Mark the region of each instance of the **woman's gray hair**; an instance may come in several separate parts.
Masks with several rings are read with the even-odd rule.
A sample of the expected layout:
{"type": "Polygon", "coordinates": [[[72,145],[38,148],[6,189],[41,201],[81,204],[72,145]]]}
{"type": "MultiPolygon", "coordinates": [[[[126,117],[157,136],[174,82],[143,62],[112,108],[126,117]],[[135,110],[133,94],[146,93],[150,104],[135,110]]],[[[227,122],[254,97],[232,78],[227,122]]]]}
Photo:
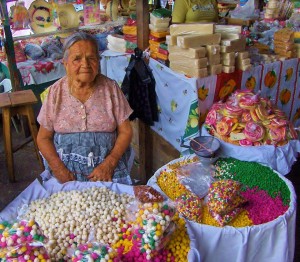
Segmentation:
{"type": "Polygon", "coordinates": [[[98,59],[99,57],[99,52],[98,43],[96,39],[93,35],[80,31],[79,31],[66,38],[63,45],[63,58],[66,59],[68,58],[69,52],[69,48],[74,44],[77,42],[82,41],[90,41],[95,47],[97,51],[98,59]]]}

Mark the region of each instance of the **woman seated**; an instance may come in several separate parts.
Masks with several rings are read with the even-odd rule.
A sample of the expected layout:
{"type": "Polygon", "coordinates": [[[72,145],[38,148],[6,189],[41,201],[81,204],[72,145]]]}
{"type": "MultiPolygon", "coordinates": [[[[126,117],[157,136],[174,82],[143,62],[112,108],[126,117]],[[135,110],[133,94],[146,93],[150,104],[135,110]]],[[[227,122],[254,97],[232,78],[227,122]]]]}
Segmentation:
{"type": "Polygon", "coordinates": [[[218,11],[217,4],[216,0],[176,0],[174,4],[174,8],[172,14],[172,23],[185,23],[206,22],[217,22],[218,20],[218,11]]]}
{"type": "Polygon", "coordinates": [[[128,118],[132,111],[124,95],[116,82],[99,73],[99,55],[97,42],[93,36],[82,32],[77,32],[65,40],[63,61],[66,71],[66,76],[59,80],[50,87],[48,95],[43,104],[37,120],[40,124],[37,140],[40,151],[45,161],[45,166],[58,181],[62,183],[75,180],[82,181],[110,181],[127,184],[131,184],[128,162],[130,154],[129,146],[132,138],[132,129],[128,118]]]}

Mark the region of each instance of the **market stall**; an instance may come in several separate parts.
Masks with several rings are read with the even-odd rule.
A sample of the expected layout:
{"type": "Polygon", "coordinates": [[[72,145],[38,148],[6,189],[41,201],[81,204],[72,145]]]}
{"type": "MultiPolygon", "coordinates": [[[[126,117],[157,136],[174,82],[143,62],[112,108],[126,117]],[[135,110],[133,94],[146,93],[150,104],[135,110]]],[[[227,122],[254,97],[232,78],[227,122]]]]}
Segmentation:
{"type": "MultiPolygon", "coordinates": [[[[296,197],[293,185],[284,177],[290,170],[300,151],[300,144],[293,125],[299,125],[300,61],[292,51],[288,40],[287,49],[279,48],[268,62],[251,64],[250,53],[246,49],[246,38],[242,36],[241,27],[218,27],[211,23],[203,23],[170,27],[168,49],[165,43],[170,17],[170,11],[162,11],[167,17],[156,17],[153,12],[148,20],[149,12],[142,6],[148,1],[140,1],[135,9],[143,15],[136,18],[130,16],[123,28],[124,37],[117,36],[108,46],[121,47],[119,52],[109,50],[102,53],[101,72],[114,79],[121,87],[133,48],[138,46],[144,51],[150,42],[149,66],[155,78],[159,118],[150,129],[162,137],[185,156],[155,168],[152,164],[153,154],[159,159],[163,154],[152,144],[153,136],[143,122],[138,122],[139,149],[139,159],[143,169],[141,176],[146,181],[153,170],[157,170],[147,183],[161,195],[142,195],[144,188],[137,193],[136,187],[106,182],[71,182],[60,184],[46,172],[42,173],[43,184],[36,180],[0,213],[0,227],[1,239],[0,260],[6,256],[24,256],[24,260],[35,260],[37,253],[44,259],[82,261],[90,252],[102,249],[105,260],[124,261],[136,261],[141,258],[145,261],[264,261],[293,262],[295,246],[296,197]],[[210,153],[208,158],[192,155],[192,142],[198,144],[199,134],[213,139],[219,135],[220,150],[216,153],[205,143],[199,145],[210,153]],[[210,124],[208,120],[213,119],[215,132],[200,128],[203,123],[210,124]],[[133,213],[129,201],[137,199],[141,202],[133,213]],[[253,103],[244,105],[243,109],[237,107],[242,98],[253,103]],[[28,247],[36,246],[36,239],[40,240],[38,251],[28,247]],[[223,126],[217,128],[215,124],[221,122],[221,117],[225,119],[223,126]],[[252,122],[246,135],[244,131],[248,122],[252,122]],[[206,117],[215,109],[215,118],[206,117]],[[236,144],[226,141],[225,136],[229,136],[236,144]],[[18,241],[26,245],[27,251],[20,247],[18,241]],[[128,212],[135,218],[128,223],[128,212]],[[144,168],[147,164],[150,171],[146,176],[144,168]],[[185,142],[190,144],[189,151],[183,146],[185,142]],[[277,128],[283,130],[279,135],[273,130],[277,128]],[[239,131],[230,136],[229,129],[239,131]],[[190,58],[177,56],[182,52],[190,58]],[[191,36],[186,36],[186,30],[192,32],[191,36]],[[234,32],[221,32],[222,28],[234,32]],[[143,28],[138,36],[137,28],[143,28]],[[149,29],[151,40],[147,39],[149,29]],[[232,97],[239,98],[232,103],[232,97]],[[270,107],[271,102],[278,107],[270,107]]],[[[19,68],[23,77],[31,77],[27,81],[43,82],[39,75],[43,70],[57,78],[58,72],[53,72],[61,65],[58,60],[51,70],[44,63],[19,68]]],[[[288,30],[289,41],[293,34],[288,30]]],[[[269,10],[268,16],[275,15],[269,10]]],[[[111,1],[111,9],[115,1],[111,1]]]]}
{"type": "MultiPolygon", "coordinates": [[[[255,260],[264,261],[271,259],[278,262],[293,261],[295,242],[296,196],[291,182],[267,167],[258,164],[239,161],[232,159],[224,160],[220,159],[216,164],[217,170],[214,179],[225,185],[229,181],[243,185],[241,195],[247,202],[235,216],[225,220],[220,220],[213,216],[203,204],[194,205],[191,197],[181,197],[191,193],[191,181],[197,177],[189,175],[190,181],[179,179],[180,169],[196,163],[196,167],[203,171],[203,167],[193,155],[175,160],[160,168],[147,183],[169,199],[164,203],[177,208],[178,212],[184,217],[187,230],[187,239],[182,231],[172,231],[175,238],[174,243],[168,237],[164,240],[171,253],[168,257],[175,255],[174,261],[251,261],[255,260]],[[178,250],[187,257],[178,256],[178,250]],[[180,201],[188,201],[183,206],[180,201]],[[253,175],[258,176],[254,181],[253,175]]],[[[104,234],[99,232],[106,231],[100,221],[92,225],[95,235],[89,237],[90,231],[76,225],[81,218],[75,216],[79,212],[89,221],[90,211],[97,207],[106,194],[112,194],[110,198],[115,199],[111,206],[112,210],[97,213],[109,226],[112,222],[116,231],[121,231],[120,224],[114,224],[114,218],[123,217],[126,222],[129,214],[133,208],[130,202],[131,196],[139,197],[134,187],[114,183],[102,182],[93,183],[71,182],[64,184],[60,184],[53,178],[41,184],[37,179],[0,213],[0,232],[4,237],[1,241],[2,248],[6,248],[5,244],[14,235],[12,230],[6,235],[5,223],[19,223],[29,218],[33,219],[40,224],[45,236],[50,241],[35,246],[44,248],[52,258],[65,258],[72,253],[65,251],[72,246],[74,237],[81,243],[89,243],[88,238],[103,243],[110,243],[115,249],[119,246],[111,233],[104,234]],[[123,205],[121,209],[116,206],[120,213],[114,213],[114,204],[119,201],[119,194],[123,194],[123,205]],[[92,196],[99,201],[97,205],[93,204],[92,196]],[[64,201],[70,201],[68,206],[64,206],[64,201]],[[56,235],[56,230],[62,230],[56,235]],[[65,245],[65,241],[72,244],[65,245]]],[[[198,174],[198,195],[213,185],[205,184],[198,174]]],[[[150,215],[153,202],[147,204],[150,215]]],[[[82,219],[80,224],[91,229],[82,219]]],[[[10,245],[17,251],[22,243],[18,246],[10,245]]],[[[47,173],[42,173],[43,178],[47,177],[47,173]]],[[[125,248],[130,248],[131,244],[126,244],[125,248]]],[[[139,215],[144,213],[138,208],[139,215]]],[[[159,261],[168,261],[161,257],[159,261]]],[[[126,239],[123,234],[124,245],[126,239]]],[[[213,202],[211,198],[207,203],[213,202]]],[[[149,193],[143,197],[149,197],[149,193]]],[[[173,221],[171,213],[168,213],[173,221]]],[[[23,253],[19,253],[20,259],[23,253]]]]}

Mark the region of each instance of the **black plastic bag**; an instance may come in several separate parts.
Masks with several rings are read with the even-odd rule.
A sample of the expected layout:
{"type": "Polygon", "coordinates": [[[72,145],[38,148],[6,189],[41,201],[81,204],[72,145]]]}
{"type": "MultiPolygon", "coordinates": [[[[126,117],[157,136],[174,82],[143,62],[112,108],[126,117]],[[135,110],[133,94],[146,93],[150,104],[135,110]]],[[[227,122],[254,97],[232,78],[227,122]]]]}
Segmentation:
{"type": "Polygon", "coordinates": [[[151,70],[142,57],[143,53],[139,48],[135,48],[134,53],[131,57],[128,67],[126,69],[126,73],[124,78],[122,84],[121,88],[127,99],[131,107],[134,110],[128,119],[133,120],[138,118],[148,125],[153,125],[154,121],[158,121],[158,111],[156,99],[156,95],[155,88],[156,82],[151,70]]]}

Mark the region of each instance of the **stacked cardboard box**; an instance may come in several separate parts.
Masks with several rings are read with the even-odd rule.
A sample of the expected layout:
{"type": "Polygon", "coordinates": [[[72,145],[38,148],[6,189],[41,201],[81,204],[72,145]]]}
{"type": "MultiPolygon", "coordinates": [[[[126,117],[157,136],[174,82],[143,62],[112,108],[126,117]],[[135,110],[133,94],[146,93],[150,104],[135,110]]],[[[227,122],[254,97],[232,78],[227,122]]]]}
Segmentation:
{"type": "Polygon", "coordinates": [[[194,24],[174,24],[170,26],[170,36],[167,37],[170,65],[170,69],[189,76],[199,78],[208,76],[209,72],[215,74],[220,73],[220,45],[221,35],[214,33],[214,23],[196,23],[194,24]]]}
{"type": "Polygon", "coordinates": [[[242,30],[242,26],[222,25],[217,25],[215,31],[220,32],[221,36],[221,51],[222,71],[226,73],[232,73],[237,69],[245,71],[251,68],[250,57],[249,59],[249,54],[246,50],[246,38],[241,34],[242,30]]]}
{"type": "Polygon", "coordinates": [[[122,52],[125,53],[126,51],[126,42],[124,38],[124,36],[120,35],[113,34],[109,34],[107,37],[108,44],[107,47],[110,50],[118,52],[122,52]]]}
{"type": "Polygon", "coordinates": [[[135,48],[137,47],[137,33],[136,18],[134,14],[127,19],[126,23],[123,27],[123,31],[125,42],[126,52],[129,53],[133,53],[135,48]]]}
{"type": "Polygon", "coordinates": [[[169,25],[171,18],[169,17],[158,17],[151,13],[150,14],[150,22],[149,26],[150,32],[149,38],[150,54],[151,57],[158,60],[163,63],[163,64],[168,65],[168,51],[166,47],[165,40],[166,42],[166,37],[169,33],[169,25]]]}
{"type": "Polygon", "coordinates": [[[264,19],[275,19],[279,17],[279,12],[281,8],[281,1],[277,0],[269,0],[266,5],[264,17],[266,18],[264,19]]]}
{"type": "Polygon", "coordinates": [[[294,31],[288,28],[284,28],[284,29],[279,30],[274,33],[274,52],[280,56],[287,58],[297,57],[297,52],[294,41],[294,31]]]}

